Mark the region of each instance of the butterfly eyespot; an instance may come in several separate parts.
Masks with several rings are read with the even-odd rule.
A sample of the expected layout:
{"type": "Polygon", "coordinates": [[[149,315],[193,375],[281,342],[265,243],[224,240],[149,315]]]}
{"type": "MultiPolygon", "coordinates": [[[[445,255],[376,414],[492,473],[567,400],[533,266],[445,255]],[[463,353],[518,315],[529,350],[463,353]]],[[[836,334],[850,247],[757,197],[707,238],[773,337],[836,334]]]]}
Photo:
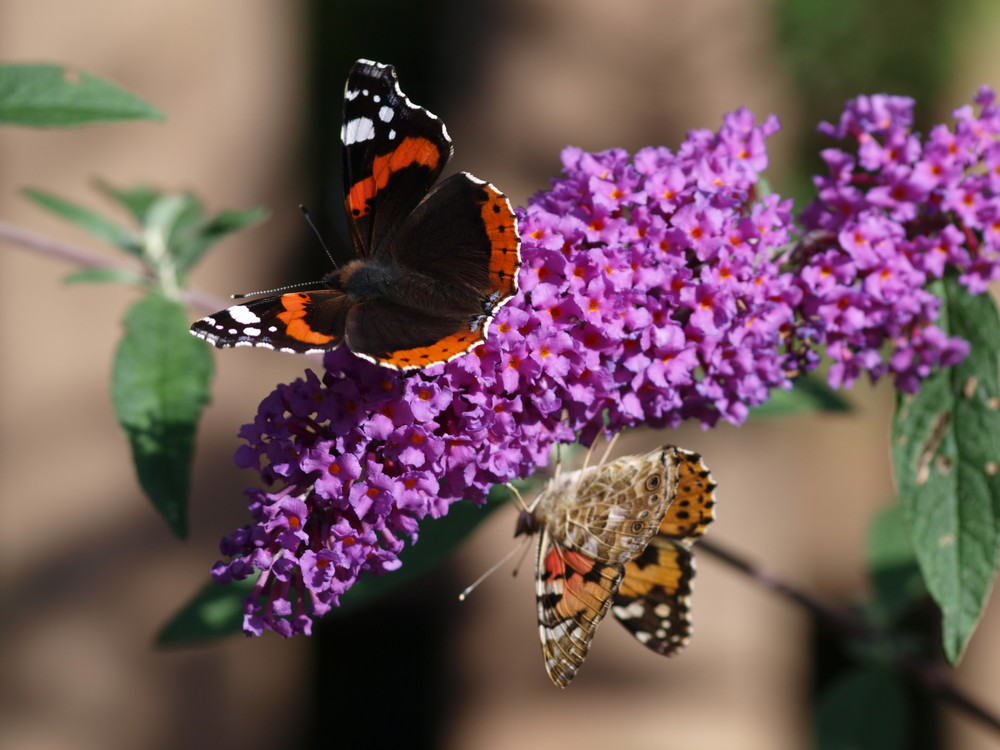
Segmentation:
{"type": "Polygon", "coordinates": [[[640,521],[635,521],[632,525],[632,531],[637,534],[641,532],[646,528],[646,524],[640,521]]]}
{"type": "Polygon", "coordinates": [[[660,485],[661,481],[659,475],[653,475],[646,479],[645,485],[646,489],[651,491],[657,489],[660,485]]]}

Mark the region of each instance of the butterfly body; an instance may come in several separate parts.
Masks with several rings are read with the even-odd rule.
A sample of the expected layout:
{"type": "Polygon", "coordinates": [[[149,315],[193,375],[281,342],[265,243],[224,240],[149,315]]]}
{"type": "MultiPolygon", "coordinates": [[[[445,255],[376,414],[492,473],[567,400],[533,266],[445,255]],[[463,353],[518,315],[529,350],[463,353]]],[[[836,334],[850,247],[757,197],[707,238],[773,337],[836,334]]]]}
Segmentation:
{"type": "Polygon", "coordinates": [[[435,184],[453,151],[445,125],[431,112],[410,102],[399,87],[393,67],[359,59],[350,72],[346,86],[342,138],[344,149],[345,214],[358,258],[324,276],[320,289],[251,300],[197,321],[190,330],[218,347],[253,346],[299,353],[324,352],[345,343],[357,356],[399,370],[422,368],[458,356],[484,340],[495,312],[516,293],[520,256],[516,218],[506,197],[494,186],[467,173],[457,173],[435,184]]]}
{"type": "Polygon", "coordinates": [[[665,656],[678,652],[691,635],[688,604],[694,570],[690,546],[714,518],[714,481],[697,454],[672,446],[664,446],[641,456],[631,456],[553,478],[530,509],[520,515],[515,533],[537,533],[539,537],[536,582],[539,631],[547,673],[555,684],[563,688],[572,680],[587,653],[596,628],[609,610],[645,646],[665,656]]]}

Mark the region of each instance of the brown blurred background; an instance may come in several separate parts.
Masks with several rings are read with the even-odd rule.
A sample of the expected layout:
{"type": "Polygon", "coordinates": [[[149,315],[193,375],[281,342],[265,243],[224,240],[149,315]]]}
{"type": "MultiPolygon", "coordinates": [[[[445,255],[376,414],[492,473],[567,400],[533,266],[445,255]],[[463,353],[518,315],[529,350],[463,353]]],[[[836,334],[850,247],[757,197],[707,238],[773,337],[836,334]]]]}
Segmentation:
{"type": "MultiPolygon", "coordinates": [[[[447,748],[803,748],[811,743],[816,636],[806,614],[702,554],[694,604],[696,637],[684,655],[670,661],[654,658],[614,624],[602,628],[580,677],[563,693],[549,685],[541,664],[530,575],[495,575],[463,605],[454,596],[510,547],[515,513],[502,508],[480,527],[445,569],[377,608],[324,625],[315,639],[239,638],[199,650],[156,652],[150,642],[157,629],[206,578],[222,536],[249,520],[240,491],[256,478],[233,467],[236,431],[274,384],[301,376],[302,359],[245,349],[220,353],[213,404],[200,431],[189,542],[176,542],[140,495],[108,398],[108,376],[122,312],[135,293],[115,285],[63,287],[68,266],[9,246],[0,246],[2,337],[0,471],[7,485],[0,508],[0,748],[273,748],[356,743],[447,748]]],[[[557,172],[560,147],[676,146],[688,127],[716,128],[723,113],[745,104],[759,116],[777,112],[785,129],[770,141],[772,186],[781,193],[801,195],[815,121],[835,118],[848,95],[882,90],[919,96],[922,122],[940,121],[984,82],[1000,87],[1000,16],[993,3],[936,1],[875,3],[816,1],[532,0],[453,2],[199,2],[4,0],[0,5],[0,60],[61,62],[113,80],[166,112],[166,124],[130,123],[67,131],[0,130],[0,220],[109,254],[85,233],[54,219],[18,194],[33,186],[105,211],[90,182],[99,177],[124,188],[139,183],[196,191],[210,210],[266,206],[271,220],[220,245],[194,276],[199,289],[220,296],[319,276],[325,263],[295,206],[307,202],[334,244],[346,247],[339,214],[339,121],[344,75],[360,55],[396,64],[406,93],[443,117],[457,145],[453,169],[467,169],[500,185],[519,206],[557,172]]],[[[865,595],[864,537],[873,514],[893,499],[886,437],[893,392],[861,385],[852,392],[853,414],[752,421],[743,427],[632,434],[618,446],[622,452],[669,440],[703,453],[721,486],[719,516],[709,535],[832,603],[850,604],[865,595]]],[[[994,711],[1000,711],[1000,606],[994,601],[955,678],[994,711]]],[[[1000,744],[970,719],[942,712],[944,746],[976,750],[1000,744]]]]}

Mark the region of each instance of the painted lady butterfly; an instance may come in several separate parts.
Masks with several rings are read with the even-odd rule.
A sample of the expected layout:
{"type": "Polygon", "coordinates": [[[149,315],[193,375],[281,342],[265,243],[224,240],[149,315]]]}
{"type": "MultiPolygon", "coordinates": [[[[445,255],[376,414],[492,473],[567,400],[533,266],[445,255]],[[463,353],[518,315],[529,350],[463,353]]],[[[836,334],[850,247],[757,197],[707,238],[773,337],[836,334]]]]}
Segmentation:
{"type": "Polygon", "coordinates": [[[598,624],[609,609],[640,643],[660,654],[673,655],[687,644],[691,631],[688,602],[695,568],[691,548],[714,518],[716,484],[698,454],[668,444],[641,456],[630,456],[552,478],[530,508],[520,514],[515,535],[539,533],[536,585],[539,629],[546,670],[553,683],[563,688],[572,680],[585,657],[598,624]]]}

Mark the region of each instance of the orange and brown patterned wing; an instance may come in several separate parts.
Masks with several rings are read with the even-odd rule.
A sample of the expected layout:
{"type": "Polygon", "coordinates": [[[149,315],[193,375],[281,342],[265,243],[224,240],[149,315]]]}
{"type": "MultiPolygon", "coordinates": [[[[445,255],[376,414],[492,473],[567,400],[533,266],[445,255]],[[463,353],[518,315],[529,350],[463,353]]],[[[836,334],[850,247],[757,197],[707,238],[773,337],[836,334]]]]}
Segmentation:
{"type": "Polygon", "coordinates": [[[691,546],[705,531],[714,518],[716,484],[699,454],[676,447],[672,452],[678,478],[673,500],[665,513],[658,532],[640,555],[626,565],[623,583],[615,597],[613,613],[641,644],[662,655],[671,655],[681,650],[689,641],[691,633],[690,602],[695,566],[691,546]]]}
{"type": "Polygon", "coordinates": [[[692,553],[685,547],[675,543],[659,534],[639,557],[626,565],[623,582],[614,599],[612,610],[615,617],[641,643],[661,655],[671,655],[681,650],[687,643],[691,634],[690,606],[689,601],[695,569],[692,553]]]}
{"type": "Polygon", "coordinates": [[[705,533],[708,525],[714,520],[715,496],[716,484],[699,454],[679,448],[674,448],[674,455],[677,471],[677,483],[674,498],[666,512],[658,533],[671,539],[690,544],[705,533]]]}
{"type": "Polygon", "coordinates": [[[622,581],[622,565],[597,561],[575,551],[565,550],[554,544],[547,531],[542,531],[539,543],[536,586],[539,630],[546,671],[555,686],[564,687],[572,680],[587,654],[596,628],[607,612],[622,581]]]}

